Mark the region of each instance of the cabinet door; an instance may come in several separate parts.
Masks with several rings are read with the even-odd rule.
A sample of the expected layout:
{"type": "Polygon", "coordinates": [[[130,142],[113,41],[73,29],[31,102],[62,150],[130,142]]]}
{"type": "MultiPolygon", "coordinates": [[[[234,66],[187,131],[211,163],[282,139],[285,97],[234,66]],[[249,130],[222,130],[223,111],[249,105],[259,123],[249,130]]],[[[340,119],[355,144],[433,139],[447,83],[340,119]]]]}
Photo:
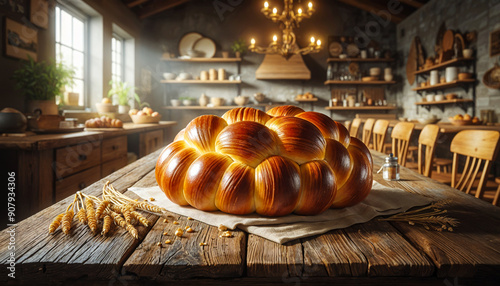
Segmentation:
{"type": "Polygon", "coordinates": [[[106,162],[127,156],[127,136],[121,136],[117,137],[106,139],[102,141],[102,162],[106,162]]]}
{"type": "Polygon", "coordinates": [[[87,143],[69,146],[57,149],[56,154],[55,167],[56,179],[58,179],[69,176],[78,172],[95,166],[101,164],[101,141],[96,141],[94,142],[87,142],[87,143]]]}
{"type": "Polygon", "coordinates": [[[72,175],[56,181],[55,186],[56,184],[55,191],[56,202],[65,198],[73,194],[78,191],[83,189],[97,181],[101,178],[101,166],[99,165],[89,169],[72,175]]]}
{"type": "Polygon", "coordinates": [[[154,131],[146,132],[140,134],[140,152],[139,157],[142,157],[151,153],[157,150],[163,146],[163,130],[158,130],[154,131]]]}
{"type": "Polygon", "coordinates": [[[128,160],[127,156],[123,156],[119,158],[102,164],[102,177],[108,176],[110,174],[114,172],[127,165],[128,160]]]}

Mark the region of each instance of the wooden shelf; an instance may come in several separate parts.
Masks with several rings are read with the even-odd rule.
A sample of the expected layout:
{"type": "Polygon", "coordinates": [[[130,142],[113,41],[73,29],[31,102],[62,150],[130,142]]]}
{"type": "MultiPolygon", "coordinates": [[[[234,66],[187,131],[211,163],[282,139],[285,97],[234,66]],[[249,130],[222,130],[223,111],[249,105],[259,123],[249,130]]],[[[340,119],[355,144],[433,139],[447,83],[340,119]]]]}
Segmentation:
{"type": "Polygon", "coordinates": [[[240,80],[216,80],[210,81],[212,80],[161,80],[161,83],[176,84],[240,84],[243,82],[240,80]]]}
{"type": "Polygon", "coordinates": [[[414,72],[415,75],[419,74],[423,74],[428,73],[433,70],[447,68],[445,67],[457,65],[462,63],[475,60],[474,58],[467,58],[469,59],[464,58],[460,58],[458,59],[454,59],[435,65],[429,68],[424,69],[417,71],[414,72]]]}
{"type": "Polygon", "coordinates": [[[394,84],[397,82],[393,81],[344,81],[332,80],[328,80],[323,84],[328,85],[385,85],[394,84]]]}
{"type": "Polygon", "coordinates": [[[476,79],[472,78],[474,79],[456,80],[452,82],[439,84],[438,84],[431,86],[413,88],[412,90],[415,91],[424,91],[437,90],[451,88],[455,87],[459,87],[465,84],[469,84],[477,82],[476,81],[476,79]]]}
{"type": "Polygon", "coordinates": [[[452,100],[433,101],[431,102],[416,102],[415,105],[437,105],[448,104],[465,103],[469,103],[474,101],[471,99],[454,99],[452,100]]]}
{"type": "Polygon", "coordinates": [[[388,58],[390,59],[384,58],[365,58],[367,59],[359,58],[348,58],[344,59],[336,58],[328,58],[327,60],[328,64],[330,62],[392,62],[395,60],[392,58],[388,58]]]}
{"type": "Polygon", "coordinates": [[[294,99],[294,101],[299,102],[314,102],[318,101],[318,98],[313,98],[311,99],[294,99]]]}
{"type": "Polygon", "coordinates": [[[326,110],[334,110],[341,111],[346,110],[344,111],[363,110],[393,110],[397,108],[398,107],[394,106],[389,105],[387,106],[369,106],[349,107],[338,106],[334,107],[325,107],[326,110]]]}
{"type": "Polygon", "coordinates": [[[236,62],[240,62],[243,60],[240,58],[192,58],[188,59],[172,58],[162,58],[162,61],[177,62],[201,62],[220,63],[236,62]]]}
{"type": "Polygon", "coordinates": [[[235,108],[240,106],[219,106],[215,107],[197,106],[175,106],[177,107],[171,106],[163,106],[162,109],[169,110],[227,110],[235,108]]]}

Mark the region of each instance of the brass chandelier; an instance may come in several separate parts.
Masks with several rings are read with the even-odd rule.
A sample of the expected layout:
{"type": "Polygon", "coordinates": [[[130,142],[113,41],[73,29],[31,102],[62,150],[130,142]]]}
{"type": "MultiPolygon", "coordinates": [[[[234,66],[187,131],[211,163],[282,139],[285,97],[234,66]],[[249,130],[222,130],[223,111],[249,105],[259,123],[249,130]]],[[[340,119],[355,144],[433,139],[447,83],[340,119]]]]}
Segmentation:
{"type": "Polygon", "coordinates": [[[311,53],[318,53],[321,49],[321,40],[311,37],[310,43],[307,47],[299,49],[296,45],[296,37],[293,31],[294,27],[298,28],[300,23],[303,19],[310,18],[315,11],[312,2],[308,3],[307,11],[304,11],[299,7],[296,12],[293,9],[293,0],[284,0],[284,10],[280,15],[276,7],[270,10],[268,1],[266,1],[261,11],[266,17],[276,23],[280,23],[282,30],[282,40],[278,42],[278,36],[274,34],[273,40],[268,47],[264,47],[256,46],[256,42],[254,38],[251,39],[251,43],[249,47],[249,51],[264,54],[277,54],[281,55],[287,60],[292,56],[297,54],[304,55],[311,53]]]}

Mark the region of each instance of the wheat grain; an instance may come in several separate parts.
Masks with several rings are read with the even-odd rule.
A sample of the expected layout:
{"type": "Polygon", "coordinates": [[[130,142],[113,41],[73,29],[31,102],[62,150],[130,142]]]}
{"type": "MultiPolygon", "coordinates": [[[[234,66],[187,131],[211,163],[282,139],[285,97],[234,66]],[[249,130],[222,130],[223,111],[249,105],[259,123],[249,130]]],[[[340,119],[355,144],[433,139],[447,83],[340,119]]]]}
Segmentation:
{"type": "Polygon", "coordinates": [[[149,226],[149,222],[146,218],[136,211],[132,211],[131,213],[132,217],[138,220],[143,226],[147,227],[149,226]]]}
{"type": "Polygon", "coordinates": [[[85,209],[82,207],[77,213],[78,220],[83,224],[87,224],[87,219],[85,209]]]}
{"type": "Polygon", "coordinates": [[[61,225],[63,233],[68,234],[71,228],[71,224],[74,216],[74,211],[72,210],[68,210],[64,215],[61,222],[61,225]]]}
{"type": "Polygon", "coordinates": [[[54,233],[60,225],[62,219],[65,214],[66,213],[62,213],[58,215],[57,215],[50,225],[49,226],[49,233],[54,233]]]}
{"type": "Polygon", "coordinates": [[[106,235],[109,231],[111,229],[111,225],[112,219],[110,215],[108,214],[107,213],[104,217],[103,221],[103,225],[101,235],[106,235]]]}
{"type": "Polygon", "coordinates": [[[108,200],[103,200],[98,206],[95,213],[96,217],[97,220],[101,219],[101,218],[103,214],[105,209],[110,205],[110,201],[108,200]]]}
{"type": "Polygon", "coordinates": [[[96,220],[94,206],[93,201],[90,197],[86,197],[85,202],[87,218],[88,225],[93,234],[94,233],[97,231],[97,222],[96,220]]]}

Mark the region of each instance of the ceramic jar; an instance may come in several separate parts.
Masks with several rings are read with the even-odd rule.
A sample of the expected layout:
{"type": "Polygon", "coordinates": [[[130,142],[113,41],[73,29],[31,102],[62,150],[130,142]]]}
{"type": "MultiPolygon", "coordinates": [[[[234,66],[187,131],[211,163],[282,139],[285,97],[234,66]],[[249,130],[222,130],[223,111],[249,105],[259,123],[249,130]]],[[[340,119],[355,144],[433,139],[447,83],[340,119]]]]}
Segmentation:
{"type": "Polygon", "coordinates": [[[432,70],[430,73],[430,84],[431,86],[435,85],[439,83],[439,75],[437,70],[432,70]]]}
{"type": "Polygon", "coordinates": [[[447,82],[452,82],[458,79],[458,71],[457,67],[447,67],[445,70],[446,83],[447,82]]]}
{"type": "Polygon", "coordinates": [[[212,80],[217,80],[217,71],[214,69],[210,69],[208,73],[209,73],[209,80],[214,81],[212,80]]]}
{"type": "Polygon", "coordinates": [[[224,68],[220,68],[218,71],[218,80],[225,80],[226,78],[226,72],[224,68]]]}
{"type": "Polygon", "coordinates": [[[201,71],[200,76],[200,80],[208,80],[209,78],[208,72],[206,71],[201,71]]]}
{"type": "Polygon", "coordinates": [[[209,102],[209,97],[204,93],[203,92],[199,99],[199,105],[202,106],[207,106],[209,102]]]}

